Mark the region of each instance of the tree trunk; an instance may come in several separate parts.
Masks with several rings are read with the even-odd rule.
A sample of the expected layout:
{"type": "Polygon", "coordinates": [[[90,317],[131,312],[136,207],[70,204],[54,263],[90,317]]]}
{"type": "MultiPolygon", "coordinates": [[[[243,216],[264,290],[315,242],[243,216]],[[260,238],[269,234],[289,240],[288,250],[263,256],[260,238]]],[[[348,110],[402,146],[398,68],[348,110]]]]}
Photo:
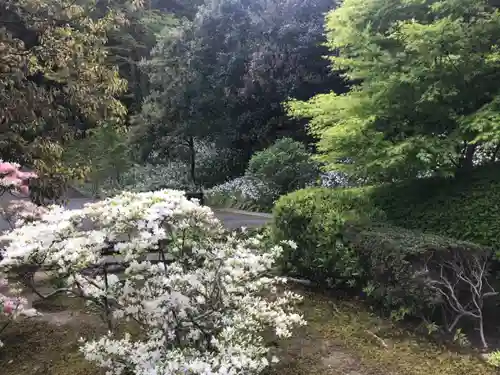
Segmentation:
{"type": "Polygon", "coordinates": [[[472,170],[473,166],[473,158],[478,145],[475,144],[468,144],[463,155],[460,159],[458,168],[456,173],[457,175],[461,175],[466,174],[472,170]]]}
{"type": "Polygon", "coordinates": [[[190,136],[188,141],[189,145],[190,155],[190,172],[192,181],[195,186],[196,186],[196,154],[194,144],[194,137],[190,136]]]}

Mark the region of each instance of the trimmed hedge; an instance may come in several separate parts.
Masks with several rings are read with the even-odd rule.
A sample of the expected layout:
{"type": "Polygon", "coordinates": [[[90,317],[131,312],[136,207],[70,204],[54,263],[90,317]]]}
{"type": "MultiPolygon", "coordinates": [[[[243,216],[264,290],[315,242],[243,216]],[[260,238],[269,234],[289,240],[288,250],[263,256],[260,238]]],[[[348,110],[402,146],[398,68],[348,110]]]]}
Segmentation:
{"type": "MultiPolygon", "coordinates": [[[[297,249],[288,249],[284,255],[282,265],[284,272],[330,285],[343,285],[365,290],[368,298],[390,312],[403,309],[405,314],[430,315],[435,307],[442,304],[443,300],[429,282],[429,278],[438,278],[442,267],[449,261],[463,263],[467,273],[468,262],[474,263],[476,257],[490,264],[493,249],[471,243],[396,227],[386,224],[379,224],[384,215],[372,205],[372,200],[360,189],[333,189],[317,188],[298,191],[281,198],[275,206],[272,232],[275,240],[291,239],[297,243],[297,249]]],[[[447,269],[446,275],[457,287],[457,292],[465,297],[471,285],[461,285],[453,270],[447,269]]]]}
{"type": "MultiPolygon", "coordinates": [[[[417,229],[427,232],[495,247],[500,246],[500,165],[494,164],[476,169],[469,175],[456,178],[432,178],[415,180],[401,183],[368,188],[364,189],[368,199],[372,201],[374,205],[385,212],[388,220],[391,224],[409,229],[417,229]]],[[[356,190],[353,194],[360,194],[356,190]]]]}
{"type": "Polygon", "coordinates": [[[314,281],[339,284],[344,283],[351,283],[359,267],[356,260],[343,245],[343,228],[347,221],[355,220],[359,222],[373,217],[377,217],[379,213],[373,209],[370,201],[365,199],[362,190],[357,194],[352,190],[320,188],[310,188],[297,191],[282,197],[278,201],[273,211],[275,222],[272,230],[275,240],[282,240],[293,239],[298,245],[297,249],[290,249],[283,254],[282,263],[283,271],[291,275],[305,277],[314,281]]]}
{"type": "MultiPolygon", "coordinates": [[[[398,309],[402,308],[406,309],[406,314],[425,316],[432,315],[435,307],[440,306],[444,301],[436,290],[432,289],[428,283],[430,278],[438,279],[441,267],[447,262],[452,262],[456,259],[460,259],[465,267],[472,260],[472,256],[477,256],[490,264],[492,249],[468,242],[459,241],[445,237],[384,225],[371,225],[367,226],[356,226],[346,229],[345,239],[347,247],[353,250],[358,257],[363,276],[362,283],[365,287],[365,293],[368,300],[388,311],[393,312],[398,309]]],[[[470,286],[457,284],[457,294],[465,295],[470,286]]],[[[448,278],[454,283],[458,281],[456,275],[448,274],[448,278]]],[[[450,267],[445,267],[448,273],[450,267]]]]}
{"type": "MultiPolygon", "coordinates": [[[[340,203],[328,202],[330,206],[342,205],[344,201],[352,200],[351,209],[361,213],[368,211],[377,211],[383,214],[388,224],[409,229],[413,229],[489,246],[500,247],[500,164],[494,164],[478,168],[468,175],[464,175],[457,178],[432,178],[412,180],[402,183],[390,184],[372,187],[345,189],[322,193],[325,201],[342,199],[340,203]]],[[[290,195],[290,199],[297,199],[298,195],[316,194],[317,189],[306,189],[290,195]]],[[[284,204],[289,198],[285,197],[280,206],[284,204]]],[[[278,212],[284,208],[278,207],[278,212]]]]}

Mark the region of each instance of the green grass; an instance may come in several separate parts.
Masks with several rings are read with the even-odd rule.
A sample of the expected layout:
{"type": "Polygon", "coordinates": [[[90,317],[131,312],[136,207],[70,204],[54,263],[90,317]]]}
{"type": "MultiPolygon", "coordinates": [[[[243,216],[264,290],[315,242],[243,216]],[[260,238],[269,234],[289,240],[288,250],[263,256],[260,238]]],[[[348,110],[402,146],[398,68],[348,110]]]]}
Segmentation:
{"type": "MultiPolygon", "coordinates": [[[[436,345],[370,313],[361,303],[341,301],[310,291],[300,291],[306,296],[301,306],[309,325],[301,329],[294,338],[277,344],[282,362],[269,373],[273,375],[494,375],[498,372],[471,353],[459,353],[443,346],[436,345]]],[[[2,374],[13,375],[102,375],[103,373],[85,361],[78,351],[77,339],[82,337],[92,338],[105,332],[105,326],[94,317],[87,314],[61,326],[33,320],[24,320],[11,325],[2,336],[6,346],[0,350],[0,366],[2,374]]],[[[62,307],[80,309],[79,305],[72,301],[68,303],[57,299],[55,306],[43,305],[44,311],[60,312],[62,307]]]]}

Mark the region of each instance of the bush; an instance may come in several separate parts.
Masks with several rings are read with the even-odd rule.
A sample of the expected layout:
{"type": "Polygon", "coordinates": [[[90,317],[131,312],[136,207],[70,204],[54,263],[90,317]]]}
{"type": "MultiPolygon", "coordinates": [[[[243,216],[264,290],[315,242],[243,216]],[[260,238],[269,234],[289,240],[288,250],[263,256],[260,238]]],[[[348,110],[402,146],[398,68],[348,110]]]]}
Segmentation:
{"type": "Polygon", "coordinates": [[[163,164],[146,164],[142,165],[136,164],[120,175],[118,179],[113,177],[102,181],[94,182],[91,186],[87,184],[81,188],[93,196],[104,197],[108,197],[113,196],[124,191],[140,192],[153,191],[164,188],[184,190],[195,190],[197,189],[189,178],[189,168],[187,164],[177,161],[174,161],[163,164]]]}
{"type": "MultiPolygon", "coordinates": [[[[32,316],[36,314],[35,310],[28,307],[28,302],[26,298],[22,297],[19,288],[15,288],[13,284],[9,282],[3,270],[0,267],[0,334],[5,330],[12,321],[22,316],[32,316]]],[[[0,196],[6,192],[11,193],[29,195],[29,185],[30,179],[36,179],[37,175],[32,172],[22,172],[18,164],[6,162],[0,160],[0,196]]],[[[0,208],[0,212],[7,222],[13,227],[22,223],[36,221],[43,212],[44,208],[39,208],[30,202],[19,201],[6,207],[0,208]]],[[[0,248],[0,261],[4,258],[0,248]]],[[[0,349],[4,344],[0,339],[0,349]]]]}
{"type": "Polygon", "coordinates": [[[319,176],[319,165],[314,161],[301,143],[288,138],[282,138],[270,147],[262,151],[255,153],[250,160],[246,174],[254,176],[273,185],[279,193],[281,195],[304,187],[309,183],[316,180],[319,176]]]}
{"type": "Polygon", "coordinates": [[[415,229],[490,246],[500,246],[500,166],[496,164],[478,168],[468,175],[460,176],[456,178],[429,178],[366,189],[375,205],[385,212],[390,223],[394,225],[410,229],[415,229]]]}
{"type": "MultiPolygon", "coordinates": [[[[365,209],[371,205],[370,210],[377,210],[383,212],[388,223],[395,226],[409,229],[413,229],[488,246],[498,247],[500,243],[500,168],[497,164],[477,168],[472,173],[454,178],[442,178],[438,177],[417,179],[398,183],[349,189],[344,192],[355,196],[364,195],[363,206],[353,208],[365,209]]],[[[336,194],[332,192],[331,199],[338,199],[336,194]]]]}
{"type": "Polygon", "coordinates": [[[321,282],[327,281],[331,284],[353,283],[361,276],[357,258],[350,249],[345,247],[343,241],[343,227],[350,220],[363,220],[379,216],[378,212],[371,210],[371,203],[365,199],[360,189],[360,194],[352,194],[356,190],[317,188],[310,188],[297,191],[280,198],[273,211],[274,216],[273,235],[277,240],[292,239],[297,243],[297,249],[284,252],[282,259],[282,265],[284,272],[321,282]]]}
{"type": "Polygon", "coordinates": [[[285,271],[317,282],[363,288],[367,299],[399,319],[407,315],[433,319],[438,309],[445,318],[439,321],[445,331],[453,331],[465,316],[478,322],[484,346],[483,308],[485,300],[497,294],[489,283],[492,253],[490,248],[466,242],[377,223],[385,216],[373,206],[371,199],[366,197],[364,189],[335,189],[317,188],[298,191],[281,198],[275,207],[274,214],[273,236],[277,240],[292,239],[298,246],[283,252],[282,265],[285,271]]]}
{"type": "Polygon", "coordinates": [[[244,166],[240,166],[242,157],[237,151],[225,148],[216,148],[214,145],[206,144],[200,142],[196,151],[196,177],[197,183],[207,188],[210,188],[223,183],[234,176],[235,171],[244,170],[244,166]]]}
{"type": "Polygon", "coordinates": [[[60,291],[83,298],[102,311],[108,324],[109,335],[82,343],[81,349],[86,358],[114,374],[147,374],[186,373],[190,374],[229,373],[259,374],[273,362],[263,335],[273,333],[278,337],[289,337],[294,326],[304,324],[302,317],[294,312],[293,302],[301,298],[288,290],[277,296],[276,288],[281,279],[269,277],[282,250],[280,246],[264,248],[257,237],[247,238],[227,234],[209,208],[187,200],[181,191],[163,190],[149,193],[123,193],[113,198],[87,205],[83,209],[67,211],[60,207],[54,207],[38,221],[15,229],[2,238],[9,243],[0,266],[11,268],[31,264],[49,268],[54,277],[63,277],[67,286],[60,291]],[[109,254],[121,255],[125,270],[119,277],[111,272],[105,261],[109,254]]]}

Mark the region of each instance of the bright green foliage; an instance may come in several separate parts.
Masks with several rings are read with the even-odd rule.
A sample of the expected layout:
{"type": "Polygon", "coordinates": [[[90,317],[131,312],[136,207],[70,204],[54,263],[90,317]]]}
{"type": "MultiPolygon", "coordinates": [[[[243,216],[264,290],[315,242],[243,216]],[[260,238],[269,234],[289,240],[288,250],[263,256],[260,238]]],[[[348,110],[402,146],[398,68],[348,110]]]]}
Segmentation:
{"type": "Polygon", "coordinates": [[[307,102],[293,101],[288,103],[290,115],[310,119],[311,132],[319,138],[318,147],[323,159],[333,169],[343,168],[355,175],[388,181],[431,173],[449,174],[459,168],[471,168],[478,144],[488,141],[498,142],[500,133],[498,128],[500,63],[497,42],[500,37],[500,14],[483,0],[345,0],[340,7],[330,12],[326,23],[328,46],[332,52],[331,61],[335,70],[343,70],[355,87],[344,96],[333,93],[317,95],[307,102]],[[352,163],[341,163],[347,159],[352,163]]]}
{"type": "Polygon", "coordinates": [[[304,277],[320,282],[327,281],[331,284],[358,283],[361,271],[357,256],[348,248],[344,244],[344,229],[347,222],[363,220],[376,215],[376,212],[370,212],[371,206],[370,202],[365,200],[362,194],[354,194],[350,191],[342,189],[311,188],[297,191],[282,197],[278,201],[273,211],[274,217],[273,235],[277,240],[290,239],[297,243],[297,249],[289,249],[284,253],[282,267],[285,272],[304,277]]]}
{"type": "Polygon", "coordinates": [[[297,142],[290,138],[282,138],[265,150],[255,153],[250,160],[246,173],[248,175],[254,176],[269,183],[281,194],[285,194],[304,187],[319,177],[319,165],[315,162],[307,151],[302,143],[297,142]]]}
{"type": "Polygon", "coordinates": [[[100,18],[92,18],[96,8],[93,1],[46,0],[6,0],[0,4],[0,20],[3,28],[0,32],[0,155],[3,159],[15,161],[36,168],[41,177],[37,183],[41,186],[48,186],[47,179],[55,178],[62,183],[81,174],[82,169],[76,165],[67,165],[62,162],[64,143],[75,135],[76,131],[98,126],[103,120],[115,122],[120,120],[125,114],[124,106],[115,98],[126,89],[126,82],[120,78],[116,69],[107,64],[107,52],[105,48],[107,33],[124,21],[119,13],[109,10],[100,18]]]}
{"type": "MultiPolygon", "coordinates": [[[[355,204],[353,208],[360,212],[374,209],[383,213],[383,218],[390,224],[409,229],[413,229],[488,246],[499,247],[500,241],[500,176],[498,163],[475,169],[472,173],[454,178],[439,177],[409,180],[404,182],[352,189],[341,189],[342,195],[340,199],[338,189],[332,189],[328,194],[330,205],[342,204],[348,195],[355,202],[362,197],[359,205],[355,204]]],[[[316,189],[306,189],[296,194],[312,194],[316,189]]]]}
{"type": "Polygon", "coordinates": [[[499,366],[500,368],[500,351],[496,350],[497,351],[492,352],[487,355],[487,363],[488,363],[493,366],[498,368],[499,366]]]}

